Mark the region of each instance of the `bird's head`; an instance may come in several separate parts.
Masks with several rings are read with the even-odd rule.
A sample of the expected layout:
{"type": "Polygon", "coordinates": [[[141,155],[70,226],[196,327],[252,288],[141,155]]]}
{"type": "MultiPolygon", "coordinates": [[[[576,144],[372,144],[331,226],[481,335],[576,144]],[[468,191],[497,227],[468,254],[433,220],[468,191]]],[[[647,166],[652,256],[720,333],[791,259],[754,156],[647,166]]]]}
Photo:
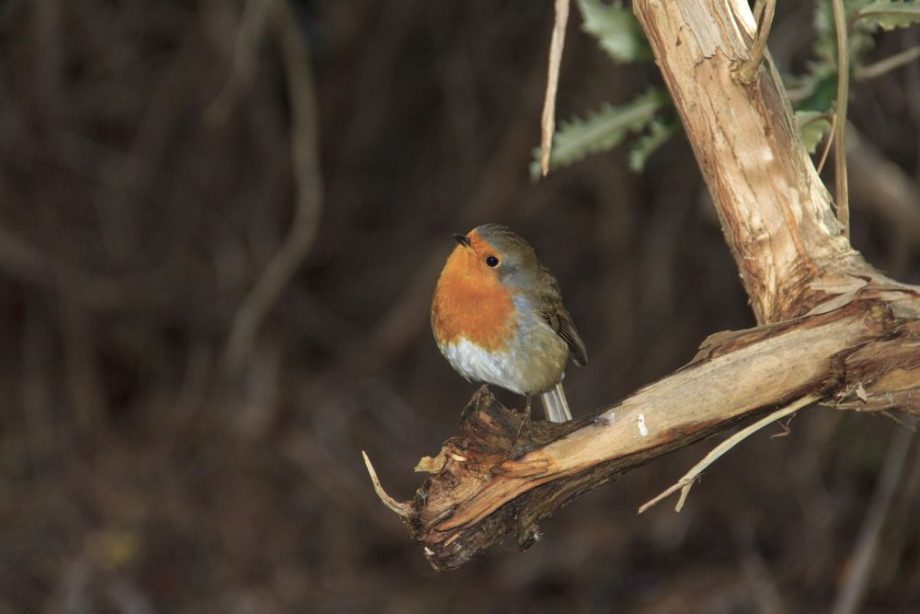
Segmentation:
{"type": "Polygon", "coordinates": [[[457,234],[453,235],[458,244],[449,258],[447,266],[454,268],[470,279],[477,280],[485,285],[498,283],[509,288],[524,288],[540,268],[534,250],[525,240],[505,226],[496,224],[486,224],[477,227],[466,234],[457,234]]]}

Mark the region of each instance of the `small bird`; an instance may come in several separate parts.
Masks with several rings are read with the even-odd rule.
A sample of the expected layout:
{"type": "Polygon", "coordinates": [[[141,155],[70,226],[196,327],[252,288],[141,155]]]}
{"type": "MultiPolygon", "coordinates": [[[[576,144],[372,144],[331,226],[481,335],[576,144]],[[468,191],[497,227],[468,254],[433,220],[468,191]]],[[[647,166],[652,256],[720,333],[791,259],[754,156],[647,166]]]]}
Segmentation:
{"type": "Polygon", "coordinates": [[[573,419],[561,384],[570,355],[579,367],[587,363],[586,350],[569,313],[564,306],[556,278],[538,261],[535,251],[525,240],[504,225],[484,224],[465,234],[454,234],[458,244],[448,258],[438,280],[434,294],[431,315],[433,333],[440,350],[455,370],[468,380],[487,382],[526,396],[528,411],[532,395],[540,394],[547,420],[554,422],[564,422],[573,419]]]}

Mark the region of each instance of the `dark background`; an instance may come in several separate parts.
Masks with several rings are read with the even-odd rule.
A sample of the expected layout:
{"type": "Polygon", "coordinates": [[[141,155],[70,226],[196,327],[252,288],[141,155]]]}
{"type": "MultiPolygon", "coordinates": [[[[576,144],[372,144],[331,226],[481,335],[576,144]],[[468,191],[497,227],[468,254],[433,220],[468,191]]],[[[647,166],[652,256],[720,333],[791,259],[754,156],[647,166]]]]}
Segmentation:
{"type": "MultiPolygon", "coordinates": [[[[582,498],[542,524],[546,539],[523,554],[508,545],[453,573],[433,573],[396,518],[374,496],[359,453],[367,449],[390,493],[407,499],[422,480],[411,468],[450,435],[474,387],[450,370],[430,337],[428,308],[437,274],[452,246],[450,235],[485,222],[505,222],[529,239],[556,276],[588,348],[591,363],[568,374],[567,389],[576,415],[603,407],[687,362],[705,335],[755,323],[690,149],[681,135],[653,156],[642,175],[628,171],[624,147],[530,183],[527,166],[537,142],[552,11],[551,2],[318,1],[295,4],[292,20],[260,19],[260,1],[8,0],[0,4],[0,565],[0,612],[361,612],[510,611],[767,612],[826,610],[836,597],[883,472],[902,472],[877,543],[865,611],[900,612],[920,603],[920,452],[905,429],[887,417],[811,409],[793,419],[788,436],[778,425],[742,444],[708,471],[678,515],[667,502],[638,517],[636,507],[668,486],[715,444],[710,441],[670,455],[582,498]],[[286,30],[308,44],[317,100],[323,194],[321,219],[307,257],[268,314],[241,370],[229,371],[221,360],[237,312],[291,229],[297,187],[291,156],[291,97],[280,38],[286,30]]],[[[920,230],[897,212],[920,206],[920,65],[916,63],[854,86],[851,120],[863,137],[851,162],[853,242],[876,265],[901,280],[920,282],[920,230]]],[[[652,65],[614,66],[581,27],[573,5],[558,101],[559,118],[630,99],[660,79],[652,65]]],[[[770,47],[782,72],[803,71],[812,55],[811,3],[781,3],[770,47]]],[[[880,35],[874,60],[920,43],[915,30],[880,35]]]]}

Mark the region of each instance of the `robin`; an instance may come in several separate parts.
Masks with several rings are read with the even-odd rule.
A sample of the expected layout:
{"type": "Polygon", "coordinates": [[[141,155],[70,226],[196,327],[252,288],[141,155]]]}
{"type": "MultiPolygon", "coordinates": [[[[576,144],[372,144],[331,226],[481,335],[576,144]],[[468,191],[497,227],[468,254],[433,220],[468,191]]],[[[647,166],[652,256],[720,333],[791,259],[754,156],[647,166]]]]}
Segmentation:
{"type": "Polygon", "coordinates": [[[437,283],[433,299],[431,318],[433,332],[440,350],[455,370],[468,380],[487,382],[526,396],[528,411],[532,395],[540,394],[547,419],[553,422],[563,422],[573,419],[561,384],[570,355],[579,367],[587,363],[586,350],[569,313],[564,306],[556,279],[538,260],[534,249],[522,238],[505,226],[494,224],[480,225],[468,233],[453,235],[458,244],[448,258],[437,283]]]}

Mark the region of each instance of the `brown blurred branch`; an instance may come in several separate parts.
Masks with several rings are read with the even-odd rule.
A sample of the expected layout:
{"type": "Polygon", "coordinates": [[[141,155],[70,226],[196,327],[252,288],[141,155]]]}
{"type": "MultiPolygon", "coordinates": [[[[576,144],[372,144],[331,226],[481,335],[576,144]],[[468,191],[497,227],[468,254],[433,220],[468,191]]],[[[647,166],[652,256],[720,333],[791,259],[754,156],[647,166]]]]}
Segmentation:
{"type": "Polygon", "coordinates": [[[285,67],[292,119],[291,151],[296,189],[296,211],[290,231],[282,246],[274,255],[235,315],[224,354],[224,364],[229,373],[235,373],[241,369],[253,346],[261,324],[307,255],[314,241],[322,207],[322,180],[319,166],[317,110],[308,46],[295,14],[287,0],[273,0],[271,11],[271,24],[278,36],[285,67]]]}
{"type": "Polygon", "coordinates": [[[43,252],[21,239],[4,228],[0,226],[0,271],[24,283],[53,290],[65,298],[88,308],[110,310],[122,307],[128,302],[130,293],[126,288],[129,284],[123,284],[116,280],[94,274],[43,252]]]}
{"type": "Polygon", "coordinates": [[[854,73],[854,77],[858,80],[867,80],[877,78],[912,62],[920,57],[920,46],[913,46],[869,65],[858,68],[854,73]]]}
{"type": "Polygon", "coordinates": [[[233,58],[230,75],[223,87],[205,112],[206,120],[213,123],[222,123],[227,119],[240,94],[250,83],[256,67],[256,49],[265,28],[270,6],[273,0],[248,0],[245,5],[233,46],[233,58]]]}
{"type": "Polygon", "coordinates": [[[914,437],[914,432],[906,428],[898,428],[892,435],[886,458],[880,474],[873,499],[856,544],[848,562],[843,576],[840,581],[841,590],[832,609],[833,614],[852,614],[859,611],[870,583],[881,544],[881,534],[902,478],[914,437]]]}
{"type": "Polygon", "coordinates": [[[435,569],[455,568],[513,532],[523,548],[538,539],[537,523],[574,498],[643,463],[799,399],[862,410],[902,409],[920,414],[920,288],[892,281],[876,271],[852,248],[798,134],[785,91],[769,56],[750,84],[735,78],[734,68],[750,59],[755,22],[745,1],[694,0],[673,3],[636,0],[633,7],[649,39],[700,166],[760,326],[746,331],[720,333],[710,337],[690,364],[594,416],[563,425],[537,423],[500,405],[484,388],[468,404],[458,434],[447,440],[437,456],[420,464],[432,474],[409,503],[392,503],[435,569]]]}
{"type": "Polygon", "coordinates": [[[883,218],[888,225],[891,233],[903,235],[914,248],[920,248],[920,191],[920,185],[901,168],[883,156],[852,124],[848,129],[847,156],[851,168],[850,181],[852,191],[857,198],[855,202],[883,218]]]}

